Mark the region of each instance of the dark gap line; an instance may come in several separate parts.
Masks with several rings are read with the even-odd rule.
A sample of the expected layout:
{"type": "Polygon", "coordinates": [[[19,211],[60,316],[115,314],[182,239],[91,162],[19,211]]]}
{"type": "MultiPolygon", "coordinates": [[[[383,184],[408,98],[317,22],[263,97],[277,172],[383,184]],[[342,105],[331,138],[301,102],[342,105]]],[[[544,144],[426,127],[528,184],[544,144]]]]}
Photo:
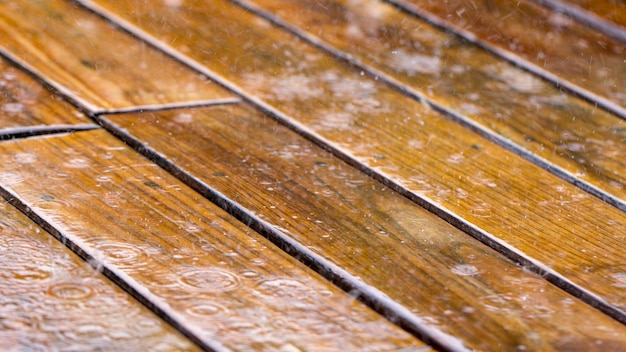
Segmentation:
{"type": "Polygon", "coordinates": [[[236,104],[241,103],[241,99],[237,97],[232,98],[225,98],[208,100],[189,102],[174,103],[153,105],[138,106],[134,106],[126,108],[116,109],[111,109],[95,112],[99,115],[104,114],[110,115],[132,113],[152,112],[163,111],[178,109],[193,108],[236,104]]]}
{"type": "Polygon", "coordinates": [[[263,220],[256,215],[223,194],[184,170],[159,152],[145,145],[129,133],[110,122],[103,115],[96,116],[101,126],[138,152],[189,186],[204,197],[224,210],[248,227],[260,234],[293,258],[299,261],[319,274],[387,319],[438,350],[445,351],[468,351],[459,340],[432,327],[411,312],[405,307],[391,299],[374,287],[363,282],[342,268],[312,251],[302,244],[295,240],[284,230],[263,220]]]}
{"type": "Polygon", "coordinates": [[[248,93],[224,77],[158,40],[151,35],[109,12],[92,3],[86,3],[82,0],[73,0],[97,14],[107,21],[116,21],[120,28],[155,48],[162,51],[182,63],[196,70],[239,96],[244,100],[304,138],[324,149],[353,167],[402,195],[488,246],[531,271],[544,277],[550,282],[621,323],[626,325],[626,312],[606,302],[600,297],[570,281],[562,275],[556,272],[511,246],[461,218],[436,205],[430,200],[414,193],[400,184],[389,179],[381,173],[360,162],[348,153],[335,146],[331,142],[320,136],[306,126],[281,113],[260,99],[248,93]]]}
{"type": "Polygon", "coordinates": [[[269,13],[257,7],[238,0],[228,0],[231,2],[269,21],[281,29],[285,30],[317,48],[322,50],[358,69],[405,95],[417,100],[427,105],[445,117],[454,122],[532,163],[605,202],[621,210],[626,212],[626,201],[619,198],[585,181],[578,178],[570,172],[538,156],[507,138],[492,131],[475,121],[458,113],[451,109],[430,99],[425,95],[406,85],[382,71],[366,64],[349,54],[338,49],[316,38],[308,33],[286,23],[269,13]]]}
{"type": "Polygon", "coordinates": [[[167,306],[163,306],[156,303],[157,299],[140,285],[137,287],[128,281],[127,275],[118,269],[109,267],[106,263],[97,259],[69,237],[64,234],[45,219],[38,214],[20,199],[5,188],[0,186],[0,195],[10,204],[19,210],[38,225],[46,231],[53,237],[81,258],[96,270],[101,271],[103,275],[114,283],[155,314],[182,334],[201,349],[205,351],[213,351],[217,352],[228,351],[218,343],[206,342],[202,340],[189,330],[184,325],[167,306]]]}
{"type": "Polygon", "coordinates": [[[71,133],[82,131],[86,131],[98,129],[101,127],[94,124],[79,124],[77,125],[57,125],[35,126],[31,126],[19,127],[0,129],[0,140],[8,140],[32,137],[36,136],[51,135],[71,133]]]}
{"type": "Polygon", "coordinates": [[[455,26],[442,19],[437,16],[420,9],[414,5],[405,4],[402,0],[379,0],[389,3],[409,15],[414,16],[440,29],[457,36],[498,57],[529,73],[530,73],[562,90],[610,113],[616,116],[626,120],[626,108],[610,100],[585,89],[542,68],[513,53],[498,47],[476,37],[473,33],[455,26]]]}
{"type": "Polygon", "coordinates": [[[573,4],[567,4],[558,0],[530,0],[547,8],[564,14],[572,18],[582,24],[586,25],[611,37],[622,42],[626,43],[626,28],[606,20],[592,12],[573,4]]]}

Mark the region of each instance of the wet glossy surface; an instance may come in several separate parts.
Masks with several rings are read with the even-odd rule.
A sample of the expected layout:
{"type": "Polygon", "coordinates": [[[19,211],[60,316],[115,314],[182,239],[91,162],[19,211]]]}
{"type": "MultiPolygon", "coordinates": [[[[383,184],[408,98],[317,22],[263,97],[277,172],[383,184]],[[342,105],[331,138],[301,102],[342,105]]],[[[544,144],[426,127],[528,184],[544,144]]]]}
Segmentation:
{"type": "Polygon", "coordinates": [[[34,1],[0,2],[0,49],[32,69],[93,110],[116,109],[159,104],[193,102],[233,97],[205,78],[103,21],[96,16],[66,1],[54,0],[32,0],[34,1]]]}
{"type": "Polygon", "coordinates": [[[503,49],[514,53],[542,68],[556,75],[598,95],[605,97],[624,108],[626,107],[626,66],[623,61],[626,54],[626,44],[613,39],[564,16],[527,1],[493,0],[392,0],[398,3],[411,5],[418,9],[427,11],[437,16],[450,25],[470,32],[477,38],[503,49]]]}
{"type": "Polygon", "coordinates": [[[582,8],[593,13],[598,16],[610,22],[612,22],[621,26],[626,30],[626,3],[622,0],[562,0],[562,2],[566,4],[577,5],[582,8]]]}
{"type": "Polygon", "coordinates": [[[498,350],[505,346],[515,346],[529,350],[561,350],[570,346],[586,350],[626,347],[626,328],[561,291],[541,278],[521,269],[497,253],[394,192],[386,188],[268,118],[247,107],[228,106],[132,115],[105,116],[117,127],[227,197],[233,199],[264,220],[383,292],[432,325],[461,340],[469,348],[479,350],[498,350]],[[587,329],[578,330],[579,316],[587,318],[587,329]]]}
{"type": "Polygon", "coordinates": [[[255,5],[298,29],[313,35],[388,75],[404,86],[408,86],[437,104],[475,121],[492,132],[508,139],[565,170],[626,202],[626,122],[581,100],[572,98],[552,85],[494,57],[452,35],[436,29],[424,22],[407,16],[393,6],[374,1],[349,1],[337,0],[309,2],[285,0],[249,0],[242,3],[255,5]]]}
{"type": "Polygon", "coordinates": [[[33,126],[78,125],[93,123],[88,118],[57,96],[52,95],[33,79],[14,67],[4,60],[0,58],[0,134],[5,130],[33,126]]]}
{"type": "Polygon", "coordinates": [[[190,342],[73,253],[16,209],[2,201],[0,205],[0,349],[4,351],[93,351],[97,350],[140,351],[179,351],[198,350],[190,342]]]}
{"type": "Polygon", "coordinates": [[[473,134],[436,113],[427,106],[405,96],[368,76],[233,5],[219,1],[207,3],[189,1],[184,8],[155,7],[145,2],[108,4],[118,15],[126,17],[239,86],[248,94],[286,115],[285,119],[306,133],[313,132],[318,142],[324,142],[399,186],[515,248],[519,252],[537,260],[547,267],[597,295],[617,309],[626,310],[626,296],[621,288],[621,279],[616,279],[624,270],[626,219],[624,213],[530,163],[473,134]],[[243,45],[227,40],[229,33],[239,33],[243,45]],[[186,40],[173,41],[181,31],[187,34],[186,40]],[[215,19],[212,26],[202,25],[207,18],[215,19]]]}
{"type": "Polygon", "coordinates": [[[24,202],[30,208],[107,268],[125,279],[126,283],[169,314],[209,346],[223,346],[235,350],[343,350],[386,351],[424,345],[311,271],[149,161],[103,131],[77,133],[71,136],[40,138],[0,143],[0,162],[4,165],[0,177],[0,185],[24,202]],[[10,155],[29,156],[17,160],[10,155]]]}

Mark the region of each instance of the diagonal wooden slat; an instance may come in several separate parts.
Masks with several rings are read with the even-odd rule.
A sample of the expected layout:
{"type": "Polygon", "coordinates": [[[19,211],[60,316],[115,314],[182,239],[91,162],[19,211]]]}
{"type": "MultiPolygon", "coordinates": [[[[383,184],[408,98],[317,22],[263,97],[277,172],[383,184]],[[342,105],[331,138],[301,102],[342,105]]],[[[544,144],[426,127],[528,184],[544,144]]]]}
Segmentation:
{"type": "Polygon", "coordinates": [[[331,284],[158,167],[102,130],[76,133],[72,135],[0,142],[0,157],[3,167],[0,173],[0,185],[6,198],[29,213],[47,228],[103,269],[106,274],[200,344],[204,349],[223,350],[352,350],[387,351],[413,348],[419,352],[428,347],[331,284]],[[16,160],[13,155],[28,155],[16,160]]]}
{"type": "Polygon", "coordinates": [[[568,15],[582,23],[597,29],[619,40],[626,42],[626,3],[621,0],[532,0],[538,3],[551,8],[557,11],[568,15]]]}
{"type": "Polygon", "coordinates": [[[146,106],[187,103],[194,104],[234,97],[204,77],[171,59],[97,17],[67,1],[60,0],[38,1],[0,2],[0,52],[48,81],[50,85],[93,112],[132,108],[139,109],[146,106]]]}
{"type": "Polygon", "coordinates": [[[428,101],[483,135],[626,211],[626,121],[563,93],[553,86],[509,64],[487,54],[451,35],[435,29],[426,23],[408,16],[390,5],[371,0],[354,1],[332,0],[321,2],[302,2],[287,0],[237,0],[242,4],[316,44],[349,60],[414,96],[428,101]]]}
{"type": "Polygon", "coordinates": [[[626,343],[621,337],[626,331],[625,327],[589,307],[535,275],[528,272],[403,197],[364,175],[291,131],[248,107],[229,106],[199,109],[101,117],[104,125],[115,130],[126,141],[154,157],[167,169],[193,182],[200,182],[220,194],[237,202],[260,221],[265,221],[316,253],[381,291],[429,324],[461,340],[472,350],[499,350],[506,346],[529,350],[561,350],[573,346],[587,350],[612,348],[621,349],[626,343]],[[587,319],[584,330],[578,328],[580,315],[587,319]]]}
{"type": "Polygon", "coordinates": [[[16,209],[2,201],[0,205],[0,349],[7,351],[113,350],[121,351],[142,350],[196,351],[198,348],[95,270],[16,209]]]}
{"type": "Polygon", "coordinates": [[[122,3],[99,0],[98,3],[113,11],[117,16],[92,6],[146,40],[217,79],[302,134],[359,168],[515,260],[542,274],[549,280],[626,324],[626,297],[620,289],[625,248],[626,220],[623,213],[515,155],[507,152],[437,114],[428,107],[399,93],[340,60],[324,53],[235,6],[222,1],[205,2],[186,2],[184,7],[169,6],[155,7],[149,2],[122,3]],[[243,45],[228,40],[235,33],[243,45]],[[140,30],[121,19],[142,25],[140,30]],[[185,41],[177,37],[180,32],[186,33],[185,41]],[[178,48],[180,52],[173,51],[164,42],[178,48]],[[161,39],[157,41],[146,32],[161,39]]]}
{"type": "Polygon", "coordinates": [[[10,137],[16,134],[32,131],[43,131],[64,129],[68,130],[81,128],[96,127],[84,114],[62,100],[61,97],[55,96],[45,89],[33,79],[4,60],[0,59],[0,139],[10,137]]]}
{"type": "Polygon", "coordinates": [[[452,0],[448,1],[428,0],[386,0],[463,36],[466,40],[474,42],[528,70],[534,72],[579,95],[621,116],[626,119],[626,74],[623,59],[626,54],[626,44],[573,21],[565,16],[527,1],[489,0],[452,0]]]}

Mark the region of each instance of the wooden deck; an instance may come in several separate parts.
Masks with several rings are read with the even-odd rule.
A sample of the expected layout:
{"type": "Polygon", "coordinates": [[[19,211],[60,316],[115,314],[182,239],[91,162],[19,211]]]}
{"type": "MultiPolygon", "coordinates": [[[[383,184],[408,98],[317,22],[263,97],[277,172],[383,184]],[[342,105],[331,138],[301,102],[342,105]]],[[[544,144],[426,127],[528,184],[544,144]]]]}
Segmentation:
{"type": "Polygon", "coordinates": [[[253,351],[626,351],[626,6],[620,1],[578,0],[316,0],[163,0],[26,0],[0,2],[0,193],[5,201],[0,206],[0,351],[95,350],[139,351],[224,350],[253,351]]]}

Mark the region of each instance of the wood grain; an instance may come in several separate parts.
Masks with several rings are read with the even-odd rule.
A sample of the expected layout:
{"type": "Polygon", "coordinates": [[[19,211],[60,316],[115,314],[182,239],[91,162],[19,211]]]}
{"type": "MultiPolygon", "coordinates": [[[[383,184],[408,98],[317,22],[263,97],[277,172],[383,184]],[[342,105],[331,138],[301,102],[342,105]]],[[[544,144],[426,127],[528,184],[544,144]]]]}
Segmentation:
{"type": "Polygon", "coordinates": [[[166,350],[189,351],[198,349],[181,335],[86,263],[13,207],[2,201],[0,210],[0,349],[7,351],[78,350],[166,350]]]}
{"type": "Polygon", "coordinates": [[[405,96],[348,65],[322,52],[241,9],[219,0],[208,3],[188,1],[180,8],[156,7],[147,2],[112,2],[101,0],[97,2],[183,52],[197,62],[230,81],[232,86],[260,106],[275,113],[280,120],[358,166],[415,200],[473,232],[512,257],[533,257],[536,265],[555,281],[569,280],[576,286],[562,285],[573,291],[595,294],[599,298],[590,300],[626,323],[626,296],[620,288],[623,283],[626,223],[624,213],[513,154],[509,153],[437,114],[427,106],[405,96]],[[240,40],[235,44],[228,37],[236,32],[240,40]],[[177,33],[187,33],[183,41],[177,33]]]}
{"type": "Polygon", "coordinates": [[[626,3],[621,0],[550,0],[548,1],[542,0],[548,3],[552,2],[574,8],[578,7],[589,12],[591,16],[595,15],[601,19],[621,27],[622,30],[626,30],[626,3]]]}
{"type": "Polygon", "coordinates": [[[93,111],[148,106],[157,104],[188,103],[233,97],[231,95],[207,79],[102,20],[68,1],[57,0],[39,1],[0,2],[0,50],[47,80],[57,88],[93,111]]]}
{"type": "Polygon", "coordinates": [[[436,0],[393,0],[394,3],[404,4],[422,11],[426,11],[436,16],[450,26],[471,33],[473,37],[486,42],[500,49],[511,52],[541,68],[601,97],[603,97],[620,106],[623,111],[626,106],[626,68],[622,61],[626,53],[626,44],[616,40],[574,21],[563,15],[527,1],[485,0],[453,0],[444,2],[436,0]]]}
{"type": "Polygon", "coordinates": [[[471,123],[478,124],[492,135],[497,134],[506,142],[511,141],[530,153],[533,158],[540,157],[548,161],[548,168],[555,165],[565,170],[575,182],[582,179],[595,187],[618,198],[626,211],[626,121],[560,91],[552,85],[482,51],[452,35],[436,29],[424,22],[409,16],[390,5],[368,0],[359,1],[335,0],[308,2],[285,0],[240,0],[245,6],[258,8],[305,35],[311,35],[320,40],[387,75],[401,87],[407,87],[449,111],[471,119],[471,123]]]}
{"type": "Polygon", "coordinates": [[[155,155],[160,155],[225,196],[234,200],[251,212],[384,293],[424,320],[462,341],[472,350],[501,350],[504,346],[529,350],[561,350],[574,346],[581,349],[613,348],[626,350],[626,328],[563,292],[540,277],[530,273],[403,197],[364,175],[271,119],[246,106],[219,107],[103,117],[107,122],[155,155]],[[580,315],[590,319],[582,331],[577,328],[580,315]],[[603,342],[596,346],[596,338],[603,342]]]}
{"type": "Polygon", "coordinates": [[[86,116],[63,101],[60,97],[53,95],[30,77],[0,58],[0,134],[10,129],[40,126],[56,126],[83,125],[92,123],[86,116]]]}
{"type": "Polygon", "coordinates": [[[155,165],[103,131],[91,131],[55,138],[40,138],[0,143],[2,169],[0,183],[8,192],[119,278],[126,285],[140,293],[211,348],[225,347],[234,350],[350,350],[387,351],[424,345],[328,282],[155,165]],[[30,154],[30,163],[16,162],[11,155],[30,154]]]}

